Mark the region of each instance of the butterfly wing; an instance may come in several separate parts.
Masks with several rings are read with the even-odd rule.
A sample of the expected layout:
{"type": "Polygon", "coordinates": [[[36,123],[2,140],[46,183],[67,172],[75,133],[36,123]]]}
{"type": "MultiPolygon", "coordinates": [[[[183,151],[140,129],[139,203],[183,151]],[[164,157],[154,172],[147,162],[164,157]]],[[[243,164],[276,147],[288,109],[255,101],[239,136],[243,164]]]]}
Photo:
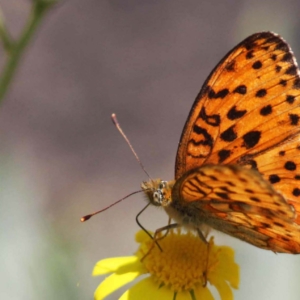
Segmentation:
{"type": "Polygon", "coordinates": [[[262,32],[253,35],[244,40],[225,56],[223,60],[218,64],[204,84],[193,105],[181,137],[176,159],[175,178],[179,178],[188,171],[206,164],[238,164],[248,168],[257,169],[289,203],[293,205],[298,213],[298,218],[294,221],[300,224],[300,141],[299,137],[300,129],[300,81],[298,67],[290,47],[283,39],[274,33],[262,32]]]}
{"type": "Polygon", "coordinates": [[[175,184],[172,191],[172,199],[171,207],[177,211],[180,206],[182,219],[177,221],[187,225],[200,226],[203,222],[220,231],[241,239],[261,248],[271,250],[277,252],[300,253],[300,244],[299,225],[294,222],[296,214],[294,208],[286,202],[282,195],[276,192],[271,184],[262,178],[262,177],[257,171],[245,168],[235,165],[205,165],[205,166],[191,170],[181,177],[175,184]]]}
{"type": "Polygon", "coordinates": [[[213,71],[203,86],[193,105],[182,134],[176,158],[176,180],[189,170],[207,163],[222,164],[242,162],[252,163],[249,159],[271,148],[284,143],[299,133],[298,119],[300,114],[300,83],[298,67],[289,47],[279,36],[269,32],[264,32],[250,36],[229,52],[213,71]]]}

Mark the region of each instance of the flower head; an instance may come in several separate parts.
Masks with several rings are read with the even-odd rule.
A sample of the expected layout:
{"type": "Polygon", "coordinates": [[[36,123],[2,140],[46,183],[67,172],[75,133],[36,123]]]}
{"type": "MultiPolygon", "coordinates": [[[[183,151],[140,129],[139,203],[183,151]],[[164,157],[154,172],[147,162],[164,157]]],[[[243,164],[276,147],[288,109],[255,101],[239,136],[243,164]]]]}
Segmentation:
{"type": "Polygon", "coordinates": [[[113,273],[102,282],[98,287],[95,293],[95,300],[101,300],[119,288],[139,277],[140,275],[145,274],[149,275],[130,288],[121,296],[120,300],[158,299],[195,300],[212,300],[213,297],[206,283],[216,286],[222,300],[228,300],[233,299],[233,293],[231,288],[238,289],[239,277],[239,267],[234,261],[234,253],[232,249],[228,247],[215,245],[212,237],[207,245],[197,236],[192,233],[182,233],[179,230],[175,231],[171,230],[167,235],[158,240],[161,250],[155,244],[143,231],[139,231],[135,237],[140,246],[135,256],[104,259],[98,262],[95,267],[93,273],[94,276],[113,273]]]}

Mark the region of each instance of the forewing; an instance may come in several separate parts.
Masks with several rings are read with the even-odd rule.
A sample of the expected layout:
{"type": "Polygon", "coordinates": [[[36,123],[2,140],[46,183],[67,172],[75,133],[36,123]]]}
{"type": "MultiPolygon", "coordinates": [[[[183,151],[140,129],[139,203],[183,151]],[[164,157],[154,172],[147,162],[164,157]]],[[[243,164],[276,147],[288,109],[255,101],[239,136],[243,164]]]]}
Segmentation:
{"type": "Polygon", "coordinates": [[[277,252],[300,253],[300,226],[295,223],[295,210],[280,194],[275,191],[271,184],[266,181],[262,177],[257,171],[237,166],[223,165],[205,165],[205,166],[189,171],[177,181],[173,189],[172,196],[175,208],[179,203],[182,207],[187,206],[195,208],[193,213],[203,218],[200,222],[204,222],[216,229],[248,242],[256,246],[277,252]]]}
{"type": "Polygon", "coordinates": [[[300,83],[298,66],[289,45],[278,35],[268,32],[261,32],[253,35],[244,40],[225,56],[213,71],[203,86],[194,103],[182,134],[176,158],[175,177],[177,179],[190,170],[205,164],[237,164],[256,169],[262,174],[289,203],[293,205],[298,213],[297,221],[300,225],[300,140],[299,136],[300,128],[300,83]]]}

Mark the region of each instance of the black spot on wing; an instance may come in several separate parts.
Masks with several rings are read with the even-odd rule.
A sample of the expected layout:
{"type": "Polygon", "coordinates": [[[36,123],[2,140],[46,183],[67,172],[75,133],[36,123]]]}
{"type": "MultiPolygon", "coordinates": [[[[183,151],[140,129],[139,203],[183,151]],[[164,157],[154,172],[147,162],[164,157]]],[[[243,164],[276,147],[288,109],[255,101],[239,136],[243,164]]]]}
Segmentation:
{"type": "Polygon", "coordinates": [[[293,87],[296,89],[300,89],[300,78],[296,78],[294,82],[293,87]]]}
{"type": "Polygon", "coordinates": [[[230,158],[231,152],[232,151],[223,149],[218,152],[219,159],[219,163],[221,163],[227,159],[229,156],[230,158]]]}
{"type": "Polygon", "coordinates": [[[226,181],[225,183],[230,186],[235,187],[236,186],[233,182],[229,181],[226,181]]]}
{"type": "Polygon", "coordinates": [[[218,187],[221,188],[219,189],[228,193],[235,193],[229,189],[229,188],[225,186],[218,187]]]}
{"type": "Polygon", "coordinates": [[[228,200],[230,199],[228,194],[227,193],[219,192],[214,193],[219,197],[223,199],[228,200]]]}
{"type": "Polygon", "coordinates": [[[235,69],[235,62],[233,59],[231,62],[227,63],[227,65],[225,67],[226,70],[230,72],[230,71],[234,71],[235,69]]]}
{"type": "Polygon", "coordinates": [[[228,119],[233,120],[241,118],[247,111],[248,110],[240,110],[240,111],[236,109],[236,106],[234,106],[228,111],[227,116],[228,119]]]}
{"type": "Polygon", "coordinates": [[[297,170],[296,169],[296,164],[292,161],[287,161],[284,166],[285,169],[291,171],[297,170]]]}
{"type": "Polygon", "coordinates": [[[259,69],[263,66],[262,65],[261,61],[257,60],[259,61],[254,62],[252,66],[253,69],[259,69]]]}
{"type": "Polygon", "coordinates": [[[266,89],[261,89],[257,91],[255,95],[256,97],[260,98],[264,97],[267,93],[266,89]]]}
{"type": "Polygon", "coordinates": [[[243,95],[247,93],[247,87],[244,85],[240,85],[236,87],[233,91],[233,93],[238,93],[243,95]]]}
{"type": "MultiPolygon", "coordinates": [[[[191,143],[195,146],[197,146],[202,145],[207,146],[211,149],[213,144],[213,140],[212,136],[208,133],[206,129],[196,125],[196,123],[193,127],[193,132],[199,136],[200,138],[200,140],[199,141],[195,141],[194,139],[189,140],[189,143],[191,143]]],[[[207,157],[201,154],[196,156],[191,154],[188,154],[192,156],[192,157],[196,157],[200,158],[207,157]]]]}
{"type": "Polygon", "coordinates": [[[248,149],[253,148],[259,141],[261,136],[261,132],[259,131],[251,131],[247,133],[243,136],[244,145],[243,143],[244,148],[245,146],[248,149]]]}
{"type": "Polygon", "coordinates": [[[254,197],[250,197],[250,201],[251,200],[255,202],[260,202],[262,201],[258,198],[253,196],[254,197]]]}
{"type": "Polygon", "coordinates": [[[270,228],[271,226],[272,225],[264,222],[261,222],[261,226],[264,228],[270,228]]]}
{"type": "Polygon", "coordinates": [[[298,71],[297,67],[295,65],[291,65],[286,71],[285,74],[290,75],[296,75],[298,71]]]}
{"type": "Polygon", "coordinates": [[[286,97],[286,101],[290,104],[293,104],[295,100],[295,96],[291,95],[287,95],[286,97]]]}
{"type": "Polygon", "coordinates": [[[291,120],[291,125],[298,125],[299,120],[299,116],[296,114],[289,114],[290,122],[291,120]]]}
{"type": "Polygon", "coordinates": [[[227,129],[223,132],[221,133],[220,138],[225,141],[227,142],[231,142],[234,141],[237,137],[237,135],[234,130],[235,125],[233,125],[227,129]]]}
{"type": "Polygon", "coordinates": [[[205,141],[200,141],[199,144],[211,145],[213,144],[213,140],[210,134],[208,134],[207,130],[204,128],[200,127],[195,124],[193,128],[193,132],[197,134],[198,135],[203,135],[205,141]]]}
{"type": "Polygon", "coordinates": [[[297,197],[300,196],[300,189],[298,188],[294,188],[292,194],[297,197]]]}
{"type": "Polygon", "coordinates": [[[284,225],[278,222],[273,222],[273,224],[280,227],[284,227],[284,225]]]}
{"type": "Polygon", "coordinates": [[[274,184],[275,183],[279,182],[280,181],[280,177],[276,174],[271,174],[270,176],[269,174],[269,179],[270,183],[274,184]]]}
{"type": "Polygon", "coordinates": [[[260,111],[260,113],[263,117],[264,116],[268,115],[272,113],[272,106],[270,105],[266,105],[268,106],[264,106],[260,111]]]}
{"type": "Polygon", "coordinates": [[[278,73],[281,71],[282,67],[280,65],[276,65],[275,67],[275,71],[278,73]]]}
{"type": "Polygon", "coordinates": [[[256,46],[256,43],[254,39],[252,38],[245,40],[243,46],[248,50],[250,50],[256,46]]]}
{"type": "Polygon", "coordinates": [[[255,52],[253,50],[249,50],[251,51],[248,51],[246,55],[246,59],[252,59],[254,57],[253,53],[255,52]]]}
{"type": "Polygon", "coordinates": [[[257,171],[257,162],[254,160],[249,160],[248,162],[250,165],[252,169],[256,169],[257,171]]]}
{"type": "Polygon", "coordinates": [[[202,107],[202,108],[199,114],[199,117],[205,121],[208,125],[215,126],[219,126],[220,124],[220,115],[216,114],[212,115],[207,115],[206,112],[205,107],[202,107]]]}
{"type": "Polygon", "coordinates": [[[289,62],[292,66],[293,62],[293,57],[291,53],[290,52],[286,52],[288,53],[285,53],[281,60],[281,61],[285,62],[289,62]]]}
{"type": "Polygon", "coordinates": [[[215,92],[211,87],[208,93],[208,98],[211,99],[216,99],[220,98],[222,99],[224,98],[228,95],[229,91],[229,90],[225,88],[225,89],[220,90],[219,92],[215,92]]]}
{"type": "Polygon", "coordinates": [[[287,80],[281,79],[280,78],[279,84],[285,87],[287,84],[287,80]]]}

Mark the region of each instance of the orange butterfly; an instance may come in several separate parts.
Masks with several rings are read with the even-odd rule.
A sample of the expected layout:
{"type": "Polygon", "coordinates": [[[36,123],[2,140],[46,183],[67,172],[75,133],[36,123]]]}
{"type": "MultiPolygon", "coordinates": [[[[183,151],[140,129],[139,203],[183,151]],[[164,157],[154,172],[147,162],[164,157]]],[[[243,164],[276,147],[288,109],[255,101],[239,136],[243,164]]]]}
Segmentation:
{"type": "Polygon", "coordinates": [[[204,224],[261,248],[271,250],[275,252],[300,253],[300,205],[300,79],[297,64],[289,45],[278,35],[268,32],[261,32],[253,35],[244,40],[226,55],[212,72],[204,84],[193,105],[183,130],[177,154],[175,170],[175,181],[166,182],[159,179],[142,183],[142,187],[152,204],[163,207],[170,217],[179,224],[199,230],[204,224]]]}

